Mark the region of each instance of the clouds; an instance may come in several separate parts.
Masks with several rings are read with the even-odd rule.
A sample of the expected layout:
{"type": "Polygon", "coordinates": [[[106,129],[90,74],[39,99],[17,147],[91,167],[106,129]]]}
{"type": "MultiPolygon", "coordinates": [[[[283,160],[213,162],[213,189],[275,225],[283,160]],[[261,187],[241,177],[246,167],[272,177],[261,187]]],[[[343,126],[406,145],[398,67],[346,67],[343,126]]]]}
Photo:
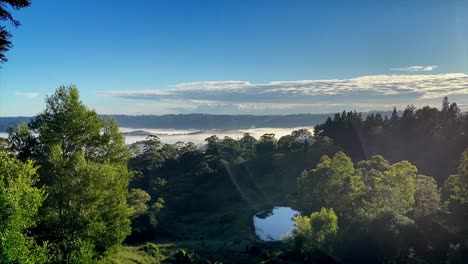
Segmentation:
{"type": "Polygon", "coordinates": [[[35,92],[17,92],[16,91],[15,96],[29,99],[34,98],[39,96],[39,93],[35,92]]]}
{"type": "Polygon", "coordinates": [[[456,102],[465,110],[468,105],[468,75],[463,73],[452,73],[448,74],[397,74],[364,76],[348,79],[306,80],[288,81],[276,81],[264,83],[253,83],[246,81],[211,81],[182,83],[161,89],[102,91],[96,93],[101,96],[130,99],[129,102],[146,102],[152,107],[139,107],[139,112],[150,114],[173,113],[247,114],[283,114],[306,113],[327,113],[348,110],[366,111],[375,110],[390,110],[395,106],[400,109],[409,104],[413,104],[419,107],[426,105],[439,106],[444,96],[449,96],[450,100],[456,102]]]}
{"type": "Polygon", "coordinates": [[[410,67],[397,68],[393,68],[390,70],[397,71],[403,71],[414,72],[427,71],[431,71],[437,68],[439,66],[408,66],[410,67]]]}
{"type": "Polygon", "coordinates": [[[379,75],[365,76],[349,79],[311,80],[285,81],[277,81],[265,83],[252,83],[245,81],[218,81],[183,83],[164,89],[133,90],[121,91],[98,91],[97,95],[140,100],[184,100],[194,102],[214,102],[228,104],[244,104],[249,103],[260,104],[264,103],[283,104],[316,104],[372,102],[391,102],[395,103],[401,101],[412,103],[416,100],[423,99],[440,98],[444,96],[468,94],[468,75],[461,73],[453,73],[451,74],[421,75],[379,75]]]}

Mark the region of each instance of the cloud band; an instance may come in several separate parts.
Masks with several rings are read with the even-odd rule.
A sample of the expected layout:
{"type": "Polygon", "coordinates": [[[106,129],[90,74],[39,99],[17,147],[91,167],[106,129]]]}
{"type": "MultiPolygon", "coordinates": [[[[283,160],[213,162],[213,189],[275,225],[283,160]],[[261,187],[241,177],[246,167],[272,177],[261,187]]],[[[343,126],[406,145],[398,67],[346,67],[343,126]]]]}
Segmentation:
{"type": "Polygon", "coordinates": [[[252,83],[244,81],[218,81],[183,83],[164,89],[131,90],[123,91],[98,91],[97,95],[140,100],[181,100],[211,102],[238,103],[269,103],[302,104],[306,103],[335,102],[388,102],[389,98],[397,102],[404,100],[409,104],[415,99],[431,99],[454,95],[468,95],[468,75],[463,73],[452,73],[450,74],[422,75],[382,75],[366,76],[349,79],[315,80],[279,81],[264,83],[252,83]]]}

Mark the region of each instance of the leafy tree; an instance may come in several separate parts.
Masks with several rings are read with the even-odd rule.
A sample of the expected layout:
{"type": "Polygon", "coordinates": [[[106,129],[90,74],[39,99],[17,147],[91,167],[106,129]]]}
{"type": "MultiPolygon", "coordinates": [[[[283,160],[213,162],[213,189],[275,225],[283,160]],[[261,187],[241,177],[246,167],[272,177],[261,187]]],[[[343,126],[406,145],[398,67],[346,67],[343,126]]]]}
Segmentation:
{"type": "Polygon", "coordinates": [[[118,125],[114,119],[111,119],[107,122],[100,118],[94,110],[90,110],[80,101],[78,89],[74,86],[66,87],[61,85],[54,94],[46,98],[46,109],[32,120],[29,125],[32,130],[37,132],[40,145],[36,147],[38,155],[43,155],[49,153],[57,144],[60,148],[63,156],[72,156],[77,153],[83,151],[86,158],[94,161],[101,162],[107,161],[119,163],[126,163],[129,157],[129,153],[125,145],[124,138],[118,129],[118,125]]]}
{"type": "Polygon", "coordinates": [[[337,253],[340,257],[343,263],[410,263],[409,258],[410,254],[416,232],[416,227],[413,220],[390,209],[382,208],[379,212],[369,217],[351,225],[342,228],[342,233],[339,234],[340,240],[337,246],[337,253]]]}
{"type": "Polygon", "coordinates": [[[134,210],[132,221],[132,233],[126,240],[127,242],[134,243],[145,241],[154,240],[156,232],[155,230],[158,224],[158,219],[156,218],[160,216],[160,211],[164,206],[165,201],[161,198],[159,198],[154,202],[150,203],[151,197],[147,193],[142,190],[137,190],[133,189],[130,194],[129,202],[134,210]]]}
{"type": "Polygon", "coordinates": [[[359,114],[352,112],[336,114],[334,118],[329,118],[325,123],[318,125],[314,128],[314,137],[318,139],[327,136],[339,147],[354,160],[363,160],[368,159],[375,155],[382,155],[392,162],[407,160],[418,167],[420,173],[433,176],[438,184],[442,185],[448,175],[455,173],[457,168],[457,161],[464,149],[468,147],[468,141],[466,135],[468,124],[468,117],[462,114],[456,103],[450,103],[446,97],[440,109],[427,106],[417,109],[412,105],[407,106],[400,117],[395,107],[389,119],[384,120],[380,114],[368,114],[364,122],[359,114]]]}
{"type": "Polygon", "coordinates": [[[163,189],[167,182],[165,174],[171,170],[175,170],[178,166],[177,159],[184,159],[186,163],[191,162],[189,156],[192,149],[196,149],[196,146],[192,144],[184,144],[180,141],[174,145],[167,144],[163,144],[157,136],[149,136],[142,150],[131,158],[128,164],[129,169],[133,172],[133,177],[130,184],[130,191],[129,204],[134,208],[135,212],[132,219],[132,234],[127,238],[126,242],[139,242],[147,240],[153,240],[155,237],[155,229],[158,223],[157,218],[166,201],[162,198],[163,189]]]}
{"type": "Polygon", "coordinates": [[[426,217],[435,214],[439,210],[441,201],[440,192],[438,191],[438,187],[436,181],[431,176],[417,175],[415,185],[416,186],[414,195],[415,201],[413,212],[414,217],[417,218],[426,217]]]}
{"type": "Polygon", "coordinates": [[[39,151],[38,149],[38,139],[34,135],[29,129],[27,123],[22,123],[16,128],[10,126],[6,129],[9,135],[9,139],[10,149],[15,151],[17,158],[23,161],[32,158],[37,157],[38,153],[35,152],[39,151]]]}
{"type": "Polygon", "coordinates": [[[450,230],[455,233],[460,237],[454,241],[453,245],[454,249],[452,253],[452,257],[462,259],[467,262],[468,258],[468,225],[466,221],[468,214],[468,149],[463,152],[458,169],[457,174],[451,175],[444,184],[444,197],[447,202],[451,215],[447,216],[447,220],[450,230]]]}
{"type": "Polygon", "coordinates": [[[301,176],[298,180],[298,206],[305,212],[311,212],[316,211],[322,207],[333,208],[340,217],[350,217],[357,204],[357,199],[362,195],[363,189],[363,184],[361,176],[355,172],[354,165],[349,157],[342,152],[338,152],[331,158],[324,156],[316,168],[301,176]]]}
{"type": "Polygon", "coordinates": [[[363,122],[361,114],[356,112],[348,112],[342,111],[341,116],[338,112],[333,119],[328,118],[324,124],[321,124],[314,127],[314,136],[316,140],[320,140],[320,138],[326,136],[332,139],[336,145],[345,149],[347,153],[357,160],[366,159],[363,147],[363,140],[360,132],[363,125],[363,122]]]}
{"type": "Polygon", "coordinates": [[[257,142],[257,140],[252,136],[248,133],[244,133],[242,138],[239,141],[239,143],[244,153],[247,153],[247,157],[251,157],[252,154],[253,156],[255,149],[255,145],[257,142]]]}
{"type": "Polygon", "coordinates": [[[291,135],[295,140],[296,141],[295,148],[298,150],[302,149],[303,151],[307,151],[309,147],[313,142],[313,134],[307,129],[300,129],[291,132],[291,135]]]}
{"type": "Polygon", "coordinates": [[[307,129],[300,129],[291,132],[291,136],[298,140],[302,142],[307,141],[313,138],[313,136],[311,132],[307,129]]]}
{"type": "Polygon", "coordinates": [[[191,152],[199,152],[200,150],[194,143],[190,142],[183,144],[178,153],[178,156],[181,156],[186,153],[191,152]]]}
{"type": "Polygon", "coordinates": [[[10,139],[19,138],[20,145],[13,142],[14,152],[24,153],[23,158],[34,158],[40,166],[39,172],[40,178],[39,184],[47,191],[48,195],[39,212],[38,224],[34,231],[39,241],[48,244],[52,257],[52,262],[64,262],[79,263],[99,258],[118,246],[130,232],[130,218],[132,211],[127,202],[128,193],[127,188],[130,176],[127,167],[129,152],[125,145],[123,135],[119,132],[117,123],[112,119],[106,122],[93,111],[88,109],[79,99],[77,87],[61,87],[52,95],[46,98],[46,109],[28,124],[35,134],[22,127],[15,131],[10,131],[10,139]],[[31,137],[35,140],[23,140],[31,137]]]}
{"type": "MultiPolygon", "coordinates": [[[[426,232],[437,229],[429,217],[434,215],[438,212],[440,200],[437,185],[432,177],[424,176],[416,176],[417,170],[415,166],[406,161],[391,164],[381,156],[374,156],[370,159],[361,161],[354,166],[350,158],[342,152],[338,152],[332,159],[325,155],[316,168],[308,172],[304,172],[298,179],[297,205],[303,212],[316,211],[317,206],[326,206],[335,210],[340,219],[340,231],[337,235],[335,256],[347,263],[368,263],[407,262],[418,257],[414,251],[421,252],[430,256],[439,252],[428,248],[428,242],[435,247],[434,243],[440,243],[420,232],[426,232]],[[413,216],[422,226],[418,229],[414,221],[408,217],[413,216]]],[[[308,218],[298,218],[299,233],[311,232],[308,228],[308,218]]],[[[305,244],[306,238],[297,235],[295,243],[310,249],[310,245],[305,244]]]]}
{"type": "Polygon", "coordinates": [[[363,200],[360,210],[362,214],[371,214],[377,212],[383,208],[387,208],[393,210],[398,213],[404,214],[411,210],[414,204],[415,184],[416,173],[417,171],[416,167],[406,161],[401,162],[390,165],[382,156],[374,156],[369,160],[359,162],[356,166],[357,171],[361,175],[365,185],[365,190],[363,200]]]}
{"type": "Polygon", "coordinates": [[[391,115],[391,119],[389,119],[393,122],[397,122],[399,119],[399,117],[396,107],[394,107],[391,115]]]}
{"type": "Polygon", "coordinates": [[[128,203],[133,210],[133,217],[137,217],[140,216],[145,213],[148,209],[148,204],[146,204],[150,201],[151,197],[148,193],[141,189],[131,189],[129,195],[128,199],[128,203]]]}
{"type": "MultiPolygon", "coordinates": [[[[20,26],[20,22],[14,19],[10,12],[7,10],[7,6],[10,6],[13,10],[18,10],[22,8],[27,7],[31,4],[29,0],[0,0],[0,21],[9,21],[15,27],[20,26]]],[[[4,63],[8,61],[5,54],[12,46],[10,39],[12,36],[10,32],[8,32],[4,26],[0,26],[0,63],[4,63]]]]}
{"type": "Polygon", "coordinates": [[[103,164],[90,161],[86,159],[84,153],[77,153],[70,157],[61,156],[62,150],[57,146],[50,157],[52,175],[48,175],[49,183],[45,186],[48,196],[41,211],[38,229],[40,238],[44,241],[49,241],[50,247],[54,257],[53,262],[73,261],[83,261],[87,259],[98,258],[120,244],[130,232],[130,223],[129,216],[133,213],[126,203],[127,195],[126,191],[130,174],[127,172],[126,165],[107,162],[103,164]],[[82,249],[86,250],[84,255],[82,249]]]}
{"type": "Polygon", "coordinates": [[[174,155],[175,156],[177,150],[174,148],[172,154],[165,153],[162,149],[164,145],[161,143],[160,139],[156,136],[149,136],[146,141],[142,151],[138,153],[134,156],[130,158],[128,165],[129,169],[136,172],[132,180],[131,188],[150,190],[149,192],[150,196],[156,188],[155,184],[155,180],[160,176],[160,170],[167,158],[174,155]]]}
{"type": "Polygon", "coordinates": [[[259,157],[264,158],[268,158],[272,156],[276,150],[277,148],[277,141],[275,137],[275,134],[271,133],[268,133],[261,136],[259,142],[258,141],[255,147],[256,147],[256,155],[259,157]]]}
{"type": "Polygon", "coordinates": [[[221,155],[224,160],[233,161],[241,154],[241,149],[240,145],[238,141],[226,136],[220,143],[221,151],[221,155]]]}
{"type": "Polygon", "coordinates": [[[219,155],[220,145],[219,147],[220,139],[215,135],[213,135],[205,139],[205,142],[207,142],[205,152],[209,155],[219,155]]]}
{"type": "Polygon", "coordinates": [[[284,153],[287,153],[293,151],[297,143],[296,139],[293,136],[289,135],[284,135],[286,136],[282,136],[278,141],[278,150],[284,153]]]}
{"type": "Polygon", "coordinates": [[[0,137],[0,151],[3,151],[8,152],[10,150],[9,145],[10,145],[8,139],[0,137]]]}
{"type": "Polygon", "coordinates": [[[4,152],[0,151],[0,263],[43,263],[47,261],[45,249],[38,247],[33,238],[29,236],[27,230],[35,226],[35,218],[39,208],[45,197],[43,190],[39,189],[34,186],[37,180],[36,169],[32,161],[29,161],[24,163],[10,156],[4,152]]]}
{"type": "Polygon", "coordinates": [[[406,161],[402,161],[394,164],[385,173],[385,183],[389,186],[394,190],[389,198],[388,203],[396,212],[407,213],[412,207],[414,205],[415,181],[417,170],[415,166],[410,163],[406,161]]]}
{"type": "Polygon", "coordinates": [[[322,208],[321,211],[312,213],[310,219],[311,228],[312,234],[312,239],[317,243],[318,247],[327,251],[331,251],[330,244],[334,237],[337,233],[338,229],[338,218],[333,209],[328,209],[322,208]]]}
{"type": "Polygon", "coordinates": [[[278,140],[278,150],[281,152],[286,153],[294,151],[302,150],[303,151],[307,151],[312,144],[313,142],[313,136],[311,132],[307,129],[301,129],[293,131],[292,131],[290,135],[286,135],[282,137],[278,140]]]}
{"type": "Polygon", "coordinates": [[[295,252],[304,255],[312,255],[318,251],[326,254],[331,255],[333,251],[333,246],[334,240],[338,232],[338,218],[333,209],[322,208],[320,211],[312,213],[310,217],[306,216],[298,216],[294,218],[294,226],[291,237],[287,238],[287,240],[295,252]]]}
{"type": "Polygon", "coordinates": [[[333,140],[330,138],[326,136],[322,137],[319,137],[314,143],[315,145],[322,146],[332,146],[333,144],[333,140]]]}
{"type": "Polygon", "coordinates": [[[458,173],[450,176],[447,180],[445,184],[445,195],[447,200],[449,204],[449,209],[453,212],[462,215],[468,215],[468,149],[463,152],[458,169],[458,173]]]}

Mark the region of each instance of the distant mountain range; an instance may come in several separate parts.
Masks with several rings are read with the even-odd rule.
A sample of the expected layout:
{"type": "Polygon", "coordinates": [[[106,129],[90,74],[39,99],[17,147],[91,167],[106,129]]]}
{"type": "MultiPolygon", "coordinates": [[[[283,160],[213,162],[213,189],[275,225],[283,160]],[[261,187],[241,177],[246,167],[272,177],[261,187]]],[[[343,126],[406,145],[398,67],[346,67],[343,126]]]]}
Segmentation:
{"type": "MultiPolygon", "coordinates": [[[[283,115],[223,115],[201,114],[154,115],[140,115],[136,116],[130,115],[101,115],[106,120],[112,117],[116,119],[121,127],[136,128],[161,128],[184,129],[198,129],[202,130],[209,129],[240,129],[269,127],[278,128],[282,128],[308,126],[313,126],[325,122],[328,117],[333,117],[334,114],[305,114],[283,115]]],[[[10,125],[16,126],[20,123],[29,121],[32,117],[0,117],[0,132],[4,132],[6,128],[10,125]]],[[[392,112],[382,112],[368,112],[371,113],[380,113],[384,116],[390,116],[392,112]]],[[[364,117],[369,113],[363,113],[364,117]]]]}
{"type": "Polygon", "coordinates": [[[17,126],[19,124],[25,122],[30,122],[28,121],[32,118],[30,117],[21,117],[23,116],[15,117],[1,117],[0,115],[0,133],[6,132],[5,131],[9,125],[17,126]]]}

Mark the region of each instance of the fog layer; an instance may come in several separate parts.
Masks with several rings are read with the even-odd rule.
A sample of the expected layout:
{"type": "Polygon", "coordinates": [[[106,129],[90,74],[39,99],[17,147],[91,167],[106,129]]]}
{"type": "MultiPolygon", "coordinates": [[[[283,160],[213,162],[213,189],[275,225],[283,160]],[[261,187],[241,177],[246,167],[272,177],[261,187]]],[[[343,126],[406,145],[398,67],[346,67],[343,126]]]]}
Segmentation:
{"type": "Polygon", "coordinates": [[[196,144],[204,144],[206,138],[212,135],[216,135],[220,138],[224,138],[226,136],[236,139],[241,138],[244,133],[249,133],[256,138],[258,138],[266,133],[274,133],[276,138],[278,139],[283,136],[289,134],[293,131],[303,128],[313,131],[313,127],[276,128],[257,128],[233,130],[202,130],[188,129],[184,130],[174,129],[159,129],[137,128],[128,128],[122,127],[121,130],[124,134],[126,144],[131,144],[140,141],[145,140],[148,134],[152,134],[158,136],[163,143],[173,144],[179,141],[186,142],[192,142],[196,144]],[[138,130],[138,134],[134,132],[138,130]]]}

